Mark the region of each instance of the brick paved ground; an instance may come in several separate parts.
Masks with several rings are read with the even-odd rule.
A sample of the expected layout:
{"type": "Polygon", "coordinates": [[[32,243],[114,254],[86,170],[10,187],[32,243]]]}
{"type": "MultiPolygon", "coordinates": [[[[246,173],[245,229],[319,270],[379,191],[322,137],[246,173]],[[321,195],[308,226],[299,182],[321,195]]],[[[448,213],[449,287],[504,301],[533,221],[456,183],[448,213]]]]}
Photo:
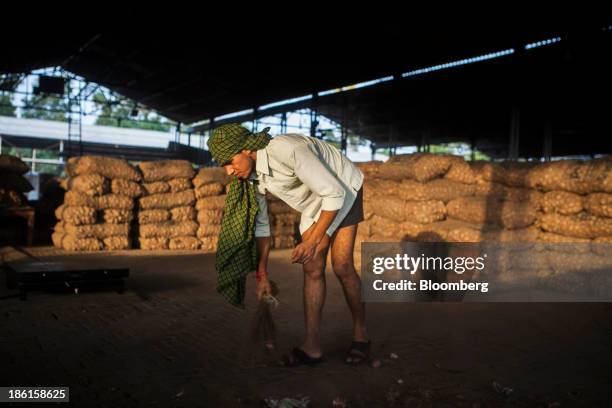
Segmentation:
{"type": "MultiPolygon", "coordinates": [[[[0,287],[0,385],[70,385],[72,407],[181,407],[258,406],[263,396],[312,396],[313,406],[328,407],[335,396],[345,396],[357,407],[396,406],[551,406],[603,406],[610,398],[612,351],[612,305],[605,304],[369,304],[368,319],[375,351],[382,361],[382,368],[348,367],[342,363],[343,353],[350,341],[350,321],[339,284],[328,269],[328,296],[324,315],[323,344],[327,362],[315,368],[278,368],[263,352],[247,353],[247,328],[253,312],[252,295],[246,312],[230,307],[215,293],[214,255],[202,253],[122,251],[68,256],[48,247],[35,249],[35,255],[60,260],[63,256],[103,265],[130,266],[129,290],[122,295],[107,291],[86,292],[79,295],[35,292],[23,303],[4,287],[0,287]],[[514,389],[507,401],[492,388],[492,381],[514,389]],[[398,359],[388,358],[391,352],[397,353],[398,359]]],[[[298,344],[302,333],[301,268],[287,261],[291,250],[278,250],[271,253],[271,274],[279,285],[281,306],[274,312],[282,349],[298,344]]],[[[253,282],[249,281],[250,296],[253,282]]]]}

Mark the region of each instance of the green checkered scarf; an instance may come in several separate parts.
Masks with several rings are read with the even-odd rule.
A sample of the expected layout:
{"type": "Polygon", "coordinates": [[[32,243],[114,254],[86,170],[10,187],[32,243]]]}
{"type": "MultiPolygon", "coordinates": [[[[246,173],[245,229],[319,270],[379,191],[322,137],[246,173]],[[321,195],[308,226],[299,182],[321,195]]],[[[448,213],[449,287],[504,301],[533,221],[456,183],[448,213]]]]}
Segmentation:
{"type": "MultiPolygon", "coordinates": [[[[246,274],[257,269],[257,248],[254,236],[255,228],[255,218],[259,208],[256,200],[254,188],[251,182],[234,177],[229,185],[218,243],[215,265],[218,274],[217,289],[233,305],[244,308],[244,302],[246,282],[246,274]]],[[[252,150],[258,150],[266,147],[271,138],[267,133],[269,127],[260,133],[254,134],[239,124],[227,124],[216,129],[207,143],[212,156],[219,165],[224,165],[229,163],[234,155],[245,149],[252,150]]]]}

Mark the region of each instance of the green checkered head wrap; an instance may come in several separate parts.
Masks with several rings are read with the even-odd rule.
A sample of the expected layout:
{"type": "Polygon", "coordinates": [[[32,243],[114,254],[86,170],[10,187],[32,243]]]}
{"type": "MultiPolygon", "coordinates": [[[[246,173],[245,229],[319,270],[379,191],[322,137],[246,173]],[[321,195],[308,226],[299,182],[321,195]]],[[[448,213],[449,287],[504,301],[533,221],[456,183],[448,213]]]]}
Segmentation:
{"type": "Polygon", "coordinates": [[[228,164],[232,160],[233,156],[245,149],[250,150],[257,150],[266,146],[270,139],[268,133],[270,127],[265,128],[264,130],[258,133],[253,133],[243,126],[237,123],[229,123],[221,126],[215,129],[211,137],[207,143],[210,152],[217,163],[221,166],[228,164]]]}
{"type": "MultiPolygon", "coordinates": [[[[244,308],[244,301],[247,273],[257,270],[257,249],[254,235],[255,227],[255,219],[259,209],[255,194],[253,182],[234,177],[228,188],[218,241],[215,265],[218,274],[217,289],[233,306],[244,308]]],[[[221,165],[228,164],[234,155],[245,149],[252,150],[258,150],[266,147],[271,138],[268,134],[269,127],[259,133],[255,134],[238,124],[228,124],[216,128],[208,142],[209,149],[214,159],[221,165]]]]}

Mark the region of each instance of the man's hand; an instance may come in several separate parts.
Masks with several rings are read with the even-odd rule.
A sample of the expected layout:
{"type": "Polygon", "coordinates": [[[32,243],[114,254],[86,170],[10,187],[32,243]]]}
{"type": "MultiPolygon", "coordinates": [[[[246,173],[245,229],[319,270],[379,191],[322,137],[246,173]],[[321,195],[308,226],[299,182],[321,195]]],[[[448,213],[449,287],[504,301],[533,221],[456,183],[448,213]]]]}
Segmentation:
{"type": "Polygon", "coordinates": [[[304,264],[311,260],[315,256],[317,244],[310,240],[306,239],[296,246],[292,253],[291,259],[292,263],[300,263],[304,264]]]}
{"type": "Polygon", "coordinates": [[[260,301],[264,295],[265,294],[272,294],[272,290],[271,285],[266,275],[263,277],[258,277],[256,280],[256,292],[257,300],[260,301]]]}

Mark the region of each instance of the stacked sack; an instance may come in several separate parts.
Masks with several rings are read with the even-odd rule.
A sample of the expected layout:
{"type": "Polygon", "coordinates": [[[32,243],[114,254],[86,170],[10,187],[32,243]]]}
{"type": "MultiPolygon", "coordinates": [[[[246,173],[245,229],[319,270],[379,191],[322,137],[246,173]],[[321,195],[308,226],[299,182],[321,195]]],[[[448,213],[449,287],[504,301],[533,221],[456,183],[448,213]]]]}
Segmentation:
{"type": "Polygon", "coordinates": [[[366,175],[364,183],[364,211],[366,220],[359,225],[354,256],[359,263],[361,241],[394,242],[403,241],[454,242],[568,242],[576,243],[612,242],[612,158],[606,157],[590,161],[565,160],[550,163],[488,162],[466,162],[462,157],[419,153],[392,157],[386,163],[380,164],[373,162],[358,164],[366,175]]]}
{"type": "Polygon", "coordinates": [[[19,158],[14,156],[6,155],[0,155],[0,207],[21,207],[27,205],[27,199],[25,194],[34,189],[29,181],[22,176],[29,171],[29,166],[19,158]]]}
{"type": "Polygon", "coordinates": [[[216,251],[226,197],[226,189],[231,180],[223,168],[216,167],[214,168],[204,168],[200,169],[197,175],[193,180],[195,190],[197,217],[198,224],[197,235],[200,241],[201,249],[205,251],[216,251]]]}
{"type": "Polygon", "coordinates": [[[271,248],[281,249],[282,248],[291,248],[295,246],[297,234],[299,234],[300,213],[295,210],[274,195],[267,193],[266,197],[268,204],[268,210],[271,238],[271,248]]]}
{"type": "Polygon", "coordinates": [[[62,182],[62,186],[66,191],[63,204],[56,209],[55,214],[58,221],[52,235],[53,244],[57,247],[72,251],[88,250],[93,251],[105,249],[110,250],[127,249],[131,247],[131,224],[134,218],[133,211],[135,199],[143,193],[140,183],[141,174],[125,160],[107,157],[93,156],[69,158],[66,169],[69,177],[62,182]]]}
{"type": "Polygon", "coordinates": [[[196,221],[195,196],[192,180],[194,173],[192,164],[185,160],[166,160],[153,162],[143,162],[138,165],[143,177],[143,186],[144,193],[138,203],[138,240],[141,249],[149,250],[166,249],[197,249],[201,246],[196,235],[198,226],[196,221]]]}
{"type": "Polygon", "coordinates": [[[553,162],[541,165],[528,174],[526,181],[528,186],[543,191],[542,212],[538,218],[538,223],[543,231],[541,235],[542,240],[546,242],[612,242],[612,155],[590,161],[569,160],[553,162]]]}

